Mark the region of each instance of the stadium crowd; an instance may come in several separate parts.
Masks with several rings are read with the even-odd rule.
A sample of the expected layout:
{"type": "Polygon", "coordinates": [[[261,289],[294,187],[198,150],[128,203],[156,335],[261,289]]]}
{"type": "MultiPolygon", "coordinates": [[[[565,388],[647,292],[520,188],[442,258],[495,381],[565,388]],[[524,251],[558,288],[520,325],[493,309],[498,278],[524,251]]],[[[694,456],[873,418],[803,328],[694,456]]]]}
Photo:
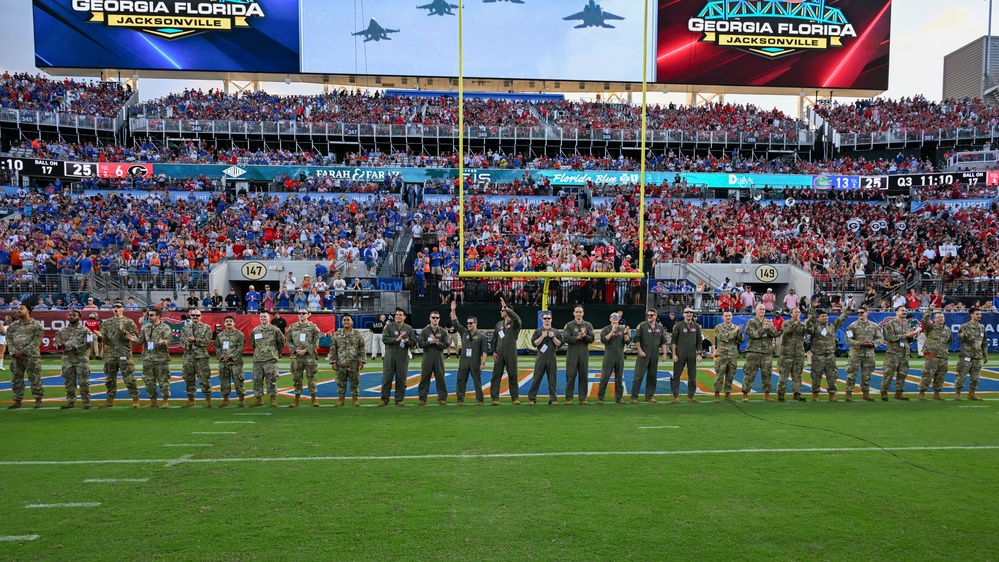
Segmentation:
{"type": "Polygon", "coordinates": [[[956,129],[977,128],[991,129],[999,124],[999,107],[985,103],[979,99],[949,99],[933,103],[922,96],[914,96],[896,100],[877,98],[841,104],[837,101],[821,101],[815,108],[816,113],[823,118],[838,132],[873,133],[899,129],[927,133],[937,133],[956,129]]]}
{"type": "Polygon", "coordinates": [[[0,109],[32,110],[111,118],[115,117],[133,93],[130,87],[108,82],[78,82],[74,79],[54,80],[38,75],[5,72],[0,78],[0,109]]]}

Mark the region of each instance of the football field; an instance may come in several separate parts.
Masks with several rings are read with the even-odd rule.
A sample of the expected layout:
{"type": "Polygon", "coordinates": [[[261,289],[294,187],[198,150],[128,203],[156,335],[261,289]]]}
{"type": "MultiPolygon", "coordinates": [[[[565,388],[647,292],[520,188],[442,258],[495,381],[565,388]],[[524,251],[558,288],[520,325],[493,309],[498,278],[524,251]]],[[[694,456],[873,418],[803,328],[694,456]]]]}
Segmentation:
{"type": "MultiPolygon", "coordinates": [[[[733,403],[668,404],[668,400],[634,405],[547,406],[544,392],[537,406],[454,406],[454,375],[448,376],[449,405],[376,408],[369,398],[360,407],[332,408],[335,386],[327,369],[319,374],[323,408],[287,408],[291,376],[280,377],[281,407],[205,409],[199,392],[197,409],[182,409],[183,383],[175,377],[170,410],[131,410],[120,382],[117,408],[59,411],[63,393],[56,360],[45,359],[46,407],[0,412],[4,438],[0,456],[0,560],[132,560],[144,558],[191,560],[597,560],[726,559],[765,560],[990,560],[999,552],[999,394],[984,393],[982,402],[929,401],[852,403],[839,402],[733,403]]],[[[526,395],[533,358],[521,357],[521,395],[526,395]]],[[[95,405],[103,399],[103,374],[92,376],[95,405]]],[[[379,382],[374,374],[362,378],[362,389],[376,393],[379,382]]],[[[9,371],[5,371],[0,406],[9,403],[9,371]]],[[[668,373],[660,372],[659,393],[668,393],[668,373]]],[[[711,388],[711,372],[702,371],[698,384],[711,388]]],[[[379,361],[365,371],[381,371],[379,361]]]]}

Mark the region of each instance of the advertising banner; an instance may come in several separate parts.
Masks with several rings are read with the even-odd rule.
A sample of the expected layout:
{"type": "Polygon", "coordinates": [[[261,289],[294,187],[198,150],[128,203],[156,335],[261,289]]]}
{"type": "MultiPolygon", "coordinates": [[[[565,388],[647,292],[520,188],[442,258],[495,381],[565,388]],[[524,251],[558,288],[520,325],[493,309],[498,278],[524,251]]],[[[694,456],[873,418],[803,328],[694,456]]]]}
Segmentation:
{"type": "Polygon", "coordinates": [[[659,16],[657,26],[656,79],[658,83],[713,85],[879,90],[887,90],[891,7],[891,0],[766,0],[750,2],[739,0],[659,0],[659,16]]]}
{"type": "Polygon", "coordinates": [[[299,72],[299,0],[161,0],[139,1],[115,0],[33,0],[33,12],[36,66],[43,67],[146,69],[189,71],[219,71],[294,73],[299,72]]]}

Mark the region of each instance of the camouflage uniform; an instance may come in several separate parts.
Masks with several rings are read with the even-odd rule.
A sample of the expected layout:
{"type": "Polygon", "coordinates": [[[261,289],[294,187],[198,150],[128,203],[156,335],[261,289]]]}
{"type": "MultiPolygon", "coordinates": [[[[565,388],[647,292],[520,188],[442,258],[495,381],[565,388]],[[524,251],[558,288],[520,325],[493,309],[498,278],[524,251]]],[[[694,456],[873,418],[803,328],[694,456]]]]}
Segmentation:
{"type": "Polygon", "coordinates": [[[58,331],[56,337],[61,344],[63,351],[61,372],[64,379],[67,401],[67,406],[72,406],[75,402],[78,385],[83,404],[88,407],[90,400],[90,379],[89,356],[93,342],[96,338],[91,331],[84,326],[81,321],[75,327],[71,324],[58,331]]]}
{"type": "Polygon", "coordinates": [[[43,335],[43,328],[39,322],[32,320],[25,321],[19,320],[14,322],[8,327],[7,336],[7,353],[11,356],[12,387],[14,403],[18,403],[23,399],[24,391],[24,378],[28,379],[32,395],[37,400],[42,400],[44,393],[40,371],[41,371],[40,348],[43,335]],[[24,353],[25,357],[19,359],[13,355],[18,352],[24,353]]]}
{"type": "Polygon", "coordinates": [[[186,386],[186,393],[189,400],[194,400],[196,393],[196,382],[200,384],[203,395],[208,399],[212,396],[210,357],[208,347],[212,340],[211,328],[206,324],[202,322],[196,324],[192,322],[184,326],[181,332],[180,341],[184,349],[182,373],[186,386]],[[195,342],[189,343],[186,339],[191,336],[195,337],[195,342]]]}
{"type": "Polygon", "coordinates": [[[732,390],[732,385],[737,369],[740,344],[745,341],[745,333],[740,327],[734,324],[729,325],[723,323],[715,327],[716,345],[716,363],[715,367],[716,373],[713,390],[716,394],[722,391],[724,385],[724,393],[729,394],[732,390]]]}
{"type": "Polygon", "coordinates": [[[508,379],[508,385],[511,401],[519,401],[519,374],[517,366],[518,337],[522,324],[521,318],[512,308],[506,307],[509,320],[502,320],[495,325],[493,340],[493,350],[499,359],[495,360],[491,382],[490,393],[492,401],[499,401],[502,377],[505,369],[508,379]]]}
{"type": "Polygon", "coordinates": [[[216,335],[215,342],[216,356],[219,362],[220,391],[223,399],[227,400],[231,392],[231,385],[235,385],[237,396],[241,400],[245,397],[244,382],[245,376],[243,358],[243,351],[245,347],[245,336],[236,328],[223,330],[216,335]]]}
{"type": "Polygon", "coordinates": [[[911,329],[907,321],[893,318],[883,326],[884,338],[887,346],[886,355],[882,369],[883,380],[880,389],[880,394],[885,395],[891,391],[891,384],[894,379],[896,392],[901,392],[904,388],[905,381],[908,374],[909,366],[910,346],[913,340],[905,336],[911,329]]]}
{"type": "Polygon", "coordinates": [[[837,347],[837,331],[843,326],[849,315],[850,309],[845,309],[833,323],[820,324],[817,320],[817,314],[811,315],[805,323],[805,334],[811,336],[811,388],[813,394],[818,394],[821,390],[821,382],[824,375],[827,381],[827,390],[831,395],[837,393],[838,368],[835,355],[837,347]]]}
{"type": "Polygon", "coordinates": [[[656,390],[658,378],[658,362],[663,346],[667,344],[667,334],[663,325],[658,322],[652,323],[645,321],[638,325],[635,336],[635,343],[641,345],[641,350],[647,354],[644,358],[640,356],[636,359],[631,390],[631,400],[637,400],[643,377],[645,380],[645,391],[644,395],[646,400],[652,399],[656,390]]]}
{"type": "Polygon", "coordinates": [[[487,341],[484,333],[478,329],[473,335],[465,326],[456,325],[456,330],[461,337],[462,350],[460,354],[458,367],[456,396],[459,404],[464,402],[467,380],[470,374],[472,378],[477,402],[482,403],[484,399],[482,388],[481,377],[483,358],[487,350],[487,341]]]}
{"type": "Polygon", "coordinates": [[[438,397],[438,401],[446,401],[448,396],[445,379],[443,351],[450,347],[449,333],[442,327],[434,328],[428,324],[419,335],[419,346],[424,350],[421,365],[421,376],[418,388],[419,401],[426,401],[429,391],[430,379],[434,378],[438,397]],[[437,338],[437,342],[432,344],[428,342],[431,337],[437,338]]]}
{"type": "Polygon", "coordinates": [[[924,316],[923,330],[926,335],[926,340],[924,346],[924,364],[923,373],[919,385],[919,391],[924,392],[932,384],[934,391],[938,392],[942,390],[945,377],[948,370],[949,347],[952,342],[953,336],[949,326],[938,327],[930,321],[925,321],[926,317],[924,316]]]}
{"type": "Polygon", "coordinates": [[[359,397],[359,373],[365,361],[365,347],[364,336],[356,330],[340,329],[333,334],[328,357],[330,364],[336,363],[338,393],[339,399],[345,399],[349,379],[352,399],[356,401],[359,397]]]}
{"type": "Polygon", "coordinates": [[[143,377],[149,399],[157,399],[157,385],[164,401],[168,400],[170,395],[169,346],[173,339],[173,335],[170,328],[164,321],[157,325],[149,324],[142,328],[139,332],[136,344],[142,347],[143,377]],[[162,344],[158,343],[161,339],[167,343],[162,344]]]}
{"type": "Polygon", "coordinates": [[[970,374],[969,390],[972,394],[976,392],[978,385],[983,362],[987,362],[988,350],[988,345],[985,335],[984,326],[980,323],[967,322],[959,328],[958,337],[960,344],[959,359],[956,371],[955,389],[958,393],[963,389],[964,381],[970,374]]]}
{"type": "Polygon", "coordinates": [[[100,330],[104,344],[104,362],[105,384],[107,392],[107,399],[114,400],[117,392],[117,375],[120,371],[130,397],[134,399],[139,399],[139,390],[134,376],[135,366],[132,351],[132,342],[127,338],[131,335],[137,335],[138,330],[134,321],[126,317],[105,319],[102,324],[100,330]]]}
{"type": "Polygon", "coordinates": [[[564,340],[567,347],[566,360],[566,390],[565,399],[568,403],[573,401],[578,379],[578,396],[581,401],[586,400],[589,393],[589,371],[588,367],[589,353],[589,344],[593,343],[595,339],[594,329],[591,323],[584,321],[578,324],[573,320],[566,324],[563,330],[564,340]],[[585,328],[585,334],[579,333],[585,328]]]}
{"type": "Polygon", "coordinates": [[[804,345],[805,325],[801,321],[787,320],[782,325],[780,331],[782,335],[782,343],[778,361],[779,378],[778,383],[778,396],[783,396],[786,391],[787,381],[790,376],[792,391],[796,398],[802,393],[802,372],[804,367],[805,357],[804,345]]]}
{"type": "Polygon", "coordinates": [[[259,399],[263,397],[265,378],[267,385],[267,393],[274,399],[277,395],[276,385],[277,377],[277,363],[285,346],[285,338],[280,329],[272,324],[265,325],[259,325],[250,332],[250,343],[253,350],[253,360],[252,371],[254,396],[259,399]]]}
{"type": "Polygon", "coordinates": [[[316,397],[317,391],[315,379],[317,371],[317,349],[321,333],[317,325],[309,320],[295,322],[289,327],[285,337],[291,356],[291,370],[296,397],[301,395],[303,386],[303,373],[307,381],[310,396],[316,397]],[[305,355],[300,356],[296,353],[300,350],[305,350],[305,355]]]}
{"type": "Polygon", "coordinates": [[[749,341],[747,345],[747,356],[744,366],[743,394],[747,396],[752,389],[757,373],[761,371],[762,390],[768,394],[771,390],[772,380],[774,339],[778,336],[778,332],[772,324],[764,329],[764,321],[760,320],[754,316],[746,324],[744,329],[749,341]]]}
{"type": "MultiPolygon", "coordinates": [[[[545,337],[537,348],[537,354],[535,363],[532,383],[528,393],[528,398],[531,402],[535,402],[540,388],[542,378],[547,377],[549,396],[549,404],[557,402],[557,392],[556,388],[557,366],[556,347],[552,337],[545,337]]],[[[537,328],[531,336],[532,343],[538,339],[545,330],[537,328]]],[[[555,338],[563,342],[563,334],[558,330],[551,328],[555,338]]]]}
{"type": "Polygon", "coordinates": [[[401,404],[404,400],[408,375],[409,349],[417,346],[417,339],[414,329],[406,323],[400,324],[391,321],[384,329],[382,336],[382,340],[385,345],[385,354],[383,358],[383,371],[380,398],[383,404],[388,404],[394,380],[395,388],[395,404],[401,404]],[[405,342],[400,340],[407,338],[405,342]]]}
{"type": "Polygon", "coordinates": [[[854,391],[858,369],[861,374],[861,390],[865,392],[869,391],[872,373],[875,369],[875,348],[884,343],[881,330],[877,324],[868,320],[863,321],[857,320],[848,326],[846,330],[846,342],[850,347],[848,358],[846,389],[849,394],[854,391]],[[862,341],[870,341],[874,343],[874,347],[861,347],[862,341]]]}

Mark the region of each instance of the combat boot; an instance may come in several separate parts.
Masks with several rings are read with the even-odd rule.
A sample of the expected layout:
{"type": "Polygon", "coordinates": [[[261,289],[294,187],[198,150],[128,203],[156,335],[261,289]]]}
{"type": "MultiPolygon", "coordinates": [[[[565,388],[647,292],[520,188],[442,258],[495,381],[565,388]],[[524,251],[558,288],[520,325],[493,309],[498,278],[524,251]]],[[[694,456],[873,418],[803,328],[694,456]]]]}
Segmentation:
{"type": "Polygon", "coordinates": [[[724,401],[728,402],[732,402],[733,401],[731,397],[731,392],[725,392],[724,395],[724,401]]]}
{"type": "Polygon", "coordinates": [[[720,401],[720,394],[719,392],[715,392],[713,402],[715,403],[719,403],[720,401]]]}
{"type": "Polygon", "coordinates": [[[249,407],[253,408],[254,407],[259,407],[263,406],[263,397],[258,395],[254,397],[254,402],[249,405],[249,407]]]}
{"type": "Polygon", "coordinates": [[[933,394],[933,400],[941,401],[945,400],[942,398],[940,394],[941,390],[934,389],[933,394]]]}
{"type": "Polygon", "coordinates": [[[743,393],[742,402],[747,403],[749,402],[748,393],[743,393]]]}
{"type": "Polygon", "coordinates": [[[769,391],[765,391],[764,394],[764,401],[767,402],[773,402],[773,400],[770,396],[770,392],[769,391]]]}
{"type": "Polygon", "coordinates": [[[903,394],[903,390],[899,389],[897,389],[894,396],[895,399],[901,401],[909,401],[909,398],[904,396],[903,394]]]}
{"type": "MultiPolygon", "coordinates": [[[[355,398],[352,399],[352,405],[355,407],[360,407],[359,399],[355,397],[355,398]]],[[[318,403],[313,404],[318,407],[318,403]]]]}
{"type": "Polygon", "coordinates": [[[834,392],[829,394],[829,402],[837,402],[836,393],[834,392]]]}
{"type": "Polygon", "coordinates": [[[140,402],[138,397],[136,397],[132,399],[132,409],[139,409],[140,405],[140,402]]]}
{"type": "Polygon", "coordinates": [[[21,400],[14,400],[10,406],[9,405],[7,409],[12,410],[16,409],[20,409],[22,406],[21,400]]]}
{"type": "Polygon", "coordinates": [[[164,399],[160,407],[163,409],[167,409],[171,407],[170,406],[168,400],[169,399],[164,399]]]}
{"type": "Polygon", "coordinates": [[[245,407],[245,396],[241,395],[239,396],[238,397],[238,407],[241,408],[245,407]]]}
{"type": "Polygon", "coordinates": [[[889,400],[887,391],[883,391],[879,394],[881,395],[881,400],[886,402],[889,400]]]}
{"type": "Polygon", "coordinates": [[[979,398],[976,393],[976,389],[969,389],[968,398],[968,400],[973,401],[981,401],[984,399],[979,398]]]}
{"type": "Polygon", "coordinates": [[[315,393],[311,394],[311,406],[314,407],[319,407],[319,404],[317,396],[315,393]]]}
{"type": "Polygon", "coordinates": [[[185,403],[180,407],[183,409],[192,408],[196,406],[196,403],[194,398],[193,397],[189,397],[185,403]]]}
{"type": "Polygon", "coordinates": [[[206,396],[205,399],[206,408],[212,408],[212,400],[211,396],[206,396]]]}
{"type": "Polygon", "coordinates": [[[155,397],[151,397],[149,403],[146,407],[146,409],[153,409],[158,408],[158,399],[155,397]]]}
{"type": "Polygon", "coordinates": [[[86,410],[90,409],[90,401],[88,400],[84,400],[82,401],[83,405],[83,409],[86,410]]]}
{"type": "Polygon", "coordinates": [[[802,402],[808,401],[802,397],[801,393],[794,393],[793,397],[795,401],[802,402]]]}
{"type": "Polygon", "coordinates": [[[925,391],[926,390],[920,389],[919,392],[918,396],[918,400],[923,401],[925,401],[926,400],[925,391]]]}
{"type": "Polygon", "coordinates": [[[299,407],[301,398],[300,395],[296,394],[294,398],[293,403],[288,407],[292,408],[296,408],[299,407]]]}
{"type": "Polygon", "coordinates": [[[785,402],[785,395],[783,392],[779,392],[777,401],[782,403],[785,402]]]}
{"type": "Polygon", "coordinates": [[[345,397],[340,397],[335,405],[335,407],[343,407],[345,404],[345,397]]]}
{"type": "Polygon", "coordinates": [[[271,396],[270,399],[270,407],[277,407],[277,397],[275,396],[271,396]]]}
{"type": "Polygon", "coordinates": [[[114,406],[114,399],[110,398],[106,398],[105,402],[97,408],[100,409],[113,408],[114,406]]]}
{"type": "Polygon", "coordinates": [[[40,398],[36,398],[35,401],[34,408],[37,409],[41,409],[42,407],[42,399],[40,398]]]}
{"type": "Polygon", "coordinates": [[[445,406],[447,403],[447,401],[442,399],[440,400],[438,400],[438,405],[441,406],[445,406]]]}
{"type": "Polygon", "coordinates": [[[853,391],[851,390],[847,390],[846,393],[845,402],[851,403],[852,401],[852,397],[853,391]]]}
{"type": "Polygon", "coordinates": [[[955,392],[955,396],[954,400],[957,401],[962,401],[962,390],[957,388],[955,392]]]}
{"type": "MultiPolygon", "coordinates": [[[[71,409],[75,408],[75,401],[71,401],[66,403],[61,406],[60,405],[60,409],[66,410],[67,409],[71,409]]],[[[38,407],[36,404],[36,408],[38,407]]]]}
{"type": "Polygon", "coordinates": [[[812,395],[812,402],[818,402],[819,400],[819,393],[817,392],[813,392],[812,395]]]}
{"type": "Polygon", "coordinates": [[[222,408],[228,407],[230,403],[228,396],[224,398],[222,402],[219,406],[220,410],[222,408]]]}
{"type": "Polygon", "coordinates": [[[863,394],[863,399],[866,401],[875,401],[874,399],[870,397],[870,395],[869,390],[862,390],[863,394]]]}

